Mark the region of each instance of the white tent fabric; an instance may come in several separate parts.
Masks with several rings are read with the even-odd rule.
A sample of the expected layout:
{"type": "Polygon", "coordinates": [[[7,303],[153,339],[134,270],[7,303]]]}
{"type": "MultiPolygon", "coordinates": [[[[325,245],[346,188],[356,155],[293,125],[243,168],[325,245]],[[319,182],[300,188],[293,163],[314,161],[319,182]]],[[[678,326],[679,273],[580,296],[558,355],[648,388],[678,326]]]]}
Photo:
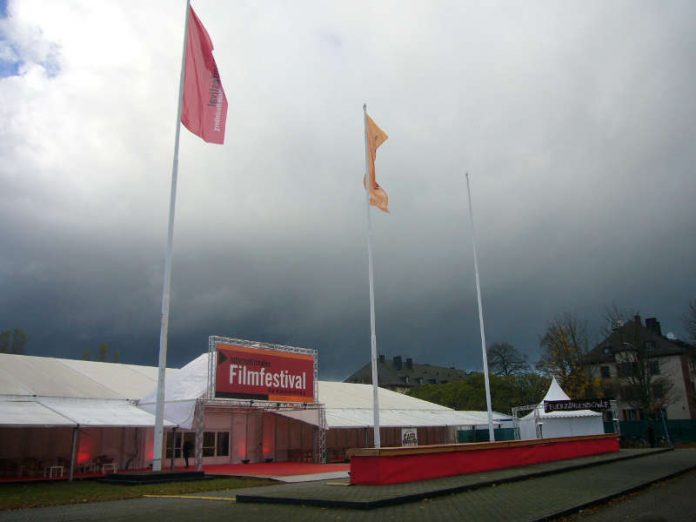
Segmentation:
{"type": "Polygon", "coordinates": [[[154,417],[149,413],[139,409],[132,402],[156,385],[157,368],[143,367],[113,363],[93,362],[9,354],[0,354],[0,400],[3,406],[0,412],[0,426],[99,426],[103,427],[120,426],[142,427],[154,425],[154,417]],[[22,412],[18,404],[26,406],[22,412]]]}
{"type": "MultiPolygon", "coordinates": [[[[22,422],[26,425],[137,426],[152,426],[155,410],[157,375],[157,368],[131,365],[4,354],[0,354],[0,399],[5,404],[0,424],[8,427],[10,422],[22,422]],[[19,417],[16,405],[5,402],[29,401],[33,404],[19,417]],[[135,407],[130,399],[141,399],[135,407]]],[[[379,388],[380,424],[386,427],[411,426],[482,426],[487,423],[486,412],[457,412],[449,408],[385,389],[379,388]]],[[[167,370],[165,385],[165,407],[164,416],[168,425],[175,425],[185,429],[192,429],[197,399],[206,397],[207,389],[209,353],[204,353],[179,370],[167,370]]],[[[318,400],[325,407],[327,427],[332,428],[372,427],[372,385],[318,381],[318,400]]],[[[319,425],[319,416],[315,408],[300,408],[273,411],[315,425],[319,425]]],[[[505,416],[494,412],[494,422],[499,423],[505,422],[505,416]]]]}
{"type": "MultiPolygon", "coordinates": [[[[487,425],[487,418],[483,420],[476,416],[472,416],[465,412],[460,412],[453,410],[398,410],[392,409],[386,410],[380,409],[380,427],[423,427],[446,426],[454,427],[461,426],[482,426],[487,425]]],[[[344,408],[342,409],[327,409],[326,414],[328,428],[340,428],[373,427],[373,412],[371,408],[344,408]]],[[[494,421],[498,424],[510,422],[501,419],[494,421]]]]}
{"type": "MultiPolygon", "coordinates": [[[[485,412],[458,412],[449,408],[399,393],[379,388],[380,414],[380,425],[385,427],[452,426],[482,426],[487,424],[487,416],[485,412]]],[[[318,381],[318,399],[325,409],[327,428],[340,428],[371,427],[373,422],[372,405],[372,385],[336,382],[318,381]]],[[[196,399],[206,396],[207,388],[208,366],[208,354],[203,354],[167,378],[165,385],[165,418],[185,429],[191,429],[193,421],[196,399]]],[[[320,423],[318,412],[313,408],[305,408],[299,405],[297,409],[272,410],[278,414],[315,425],[320,423]]],[[[139,402],[139,408],[155,413],[156,389],[154,389],[139,402]]],[[[494,419],[496,423],[510,422],[502,414],[495,412],[494,419]]]]}
{"type": "MultiPolygon", "coordinates": [[[[165,377],[165,400],[164,417],[184,429],[192,429],[195,412],[196,400],[206,396],[207,392],[208,366],[209,356],[207,353],[201,355],[174,373],[165,377]]],[[[156,409],[156,397],[157,391],[156,386],[138,402],[139,407],[154,414],[156,409]]]]}
{"type": "MultiPolygon", "coordinates": [[[[76,427],[150,427],[154,425],[154,416],[138,408],[130,402],[121,400],[87,399],[44,397],[37,397],[5,396],[0,399],[0,427],[76,427]]],[[[172,426],[171,422],[165,421],[165,425],[172,426]]]]}
{"type": "Polygon", "coordinates": [[[76,423],[55,412],[38,402],[31,400],[0,400],[0,426],[7,427],[75,427],[76,423]]]}
{"type": "MultiPolygon", "coordinates": [[[[157,368],[124,364],[73,360],[10,354],[0,354],[0,396],[14,395],[20,396],[63,397],[101,399],[139,399],[157,385],[157,368]]],[[[178,370],[167,370],[167,376],[173,371],[178,370]]]]}
{"type": "Polygon", "coordinates": [[[604,433],[602,414],[588,410],[544,412],[544,401],[571,400],[553,377],[551,384],[545,396],[532,412],[519,420],[520,438],[524,440],[540,438],[537,428],[537,424],[541,424],[541,438],[546,438],[600,434],[604,433]]]}
{"type": "MultiPolygon", "coordinates": [[[[83,427],[154,427],[155,419],[153,415],[126,401],[117,400],[40,398],[38,402],[83,427]]],[[[171,422],[165,420],[165,426],[174,426],[171,422]]]]}

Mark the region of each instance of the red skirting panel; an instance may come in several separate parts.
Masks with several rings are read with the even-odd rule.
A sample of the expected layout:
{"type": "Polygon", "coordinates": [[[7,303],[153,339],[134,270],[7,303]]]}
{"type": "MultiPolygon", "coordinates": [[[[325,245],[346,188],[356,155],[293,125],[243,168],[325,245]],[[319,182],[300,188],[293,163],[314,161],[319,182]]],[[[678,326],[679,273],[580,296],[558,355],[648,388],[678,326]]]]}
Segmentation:
{"type": "Polygon", "coordinates": [[[545,439],[533,441],[510,441],[493,443],[426,446],[414,448],[353,449],[351,459],[351,483],[368,485],[391,484],[423,480],[490,470],[523,466],[545,462],[570,459],[605,453],[616,452],[620,449],[617,435],[598,435],[591,436],[545,439]]]}

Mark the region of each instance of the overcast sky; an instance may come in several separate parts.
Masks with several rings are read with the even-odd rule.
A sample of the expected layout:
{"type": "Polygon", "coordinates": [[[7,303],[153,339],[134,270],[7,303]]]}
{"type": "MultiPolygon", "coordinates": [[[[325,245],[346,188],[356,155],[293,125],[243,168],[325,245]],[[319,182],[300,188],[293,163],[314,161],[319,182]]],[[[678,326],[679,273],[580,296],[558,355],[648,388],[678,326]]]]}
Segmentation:
{"type": "MultiPolygon", "coordinates": [[[[379,353],[468,369],[482,367],[465,174],[470,171],[487,339],[510,342],[537,361],[539,337],[556,314],[569,311],[587,320],[596,333],[604,310],[611,302],[660,319],[663,329],[684,337],[683,317],[696,291],[696,3],[689,1],[476,2],[464,1],[192,1],[209,32],[229,105],[225,145],[208,145],[182,128],[174,255],[169,364],[178,367],[206,349],[209,334],[317,348],[322,379],[343,378],[370,359],[362,103],[390,137],[378,153],[377,178],[390,196],[391,215],[373,211],[377,335],[379,353]]],[[[185,0],[0,0],[0,330],[19,326],[29,333],[28,353],[76,358],[105,341],[127,362],[157,364],[164,252],[185,7],[185,0]]]]}

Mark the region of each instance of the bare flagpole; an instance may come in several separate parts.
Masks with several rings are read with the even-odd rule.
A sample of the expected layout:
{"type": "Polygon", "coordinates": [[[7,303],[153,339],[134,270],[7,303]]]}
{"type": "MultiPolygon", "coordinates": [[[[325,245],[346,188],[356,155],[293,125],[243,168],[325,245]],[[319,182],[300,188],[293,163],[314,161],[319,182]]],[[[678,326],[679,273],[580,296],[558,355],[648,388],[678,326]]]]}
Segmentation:
{"type": "Polygon", "coordinates": [[[471,225],[471,233],[474,259],[475,275],[477,294],[479,318],[480,330],[482,349],[483,366],[486,400],[489,435],[489,439],[492,443],[495,439],[492,418],[492,412],[490,388],[488,367],[484,324],[483,317],[481,292],[477,256],[477,252],[473,214],[472,203],[469,179],[469,173],[466,171],[467,190],[469,205],[469,213],[471,225]]]}
{"type": "Polygon", "coordinates": [[[183,89],[185,74],[185,61],[189,21],[190,0],[187,0],[184,36],[181,63],[178,103],[172,171],[170,196],[168,232],[165,256],[164,276],[162,302],[160,339],[157,392],[156,401],[153,460],[153,472],[162,470],[164,402],[165,376],[167,356],[171,279],[173,240],[178,170],[178,165],[183,89]]]}
{"type": "Polygon", "coordinates": [[[365,182],[367,213],[367,232],[368,254],[369,280],[370,314],[371,336],[371,367],[373,391],[373,413],[374,447],[381,448],[379,414],[379,391],[377,357],[377,349],[375,325],[374,286],[372,244],[372,232],[370,202],[370,185],[371,181],[369,178],[370,166],[366,104],[363,105],[364,112],[365,154],[365,182]]]}

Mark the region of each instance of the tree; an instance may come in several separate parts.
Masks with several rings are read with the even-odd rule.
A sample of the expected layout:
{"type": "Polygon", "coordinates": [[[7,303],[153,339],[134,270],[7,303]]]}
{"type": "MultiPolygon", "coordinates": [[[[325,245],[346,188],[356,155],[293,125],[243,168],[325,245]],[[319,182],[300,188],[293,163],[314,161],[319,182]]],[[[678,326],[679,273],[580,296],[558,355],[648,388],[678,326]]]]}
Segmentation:
{"type": "Polygon", "coordinates": [[[586,322],[569,313],[565,313],[552,321],[540,341],[542,356],[536,367],[547,376],[555,376],[566,393],[573,399],[587,398],[595,396],[599,391],[599,382],[595,382],[592,378],[588,368],[583,367],[584,358],[588,351],[588,339],[586,322]]]}
{"type": "MultiPolygon", "coordinates": [[[[100,343],[98,350],[98,354],[95,360],[99,362],[109,362],[109,347],[107,343],[100,343]]],[[[111,362],[119,363],[121,359],[121,355],[119,350],[114,350],[111,355],[111,362]]],[[[88,361],[92,360],[92,349],[88,349],[83,352],[82,359],[88,361]]]]}
{"type": "Polygon", "coordinates": [[[21,328],[15,328],[15,329],[0,331],[0,353],[23,354],[25,353],[25,348],[28,338],[26,333],[21,328]]]}
{"type": "Polygon", "coordinates": [[[638,314],[638,310],[619,307],[614,301],[612,304],[606,307],[603,316],[603,325],[600,330],[600,333],[603,338],[610,336],[615,329],[622,326],[632,320],[638,314]]]}
{"type": "MultiPolygon", "coordinates": [[[[467,410],[482,411],[486,410],[484,378],[482,373],[471,373],[465,379],[445,384],[431,384],[416,387],[408,391],[409,395],[459,410],[467,410]]],[[[549,385],[549,379],[533,372],[510,376],[502,376],[490,375],[490,381],[493,410],[510,414],[513,407],[536,403],[542,399],[549,385]]]]}
{"type": "Polygon", "coordinates": [[[496,375],[503,376],[509,376],[522,374],[529,370],[529,365],[525,355],[521,353],[510,344],[505,341],[500,343],[494,343],[489,346],[487,350],[488,365],[491,372],[496,375]]]}

